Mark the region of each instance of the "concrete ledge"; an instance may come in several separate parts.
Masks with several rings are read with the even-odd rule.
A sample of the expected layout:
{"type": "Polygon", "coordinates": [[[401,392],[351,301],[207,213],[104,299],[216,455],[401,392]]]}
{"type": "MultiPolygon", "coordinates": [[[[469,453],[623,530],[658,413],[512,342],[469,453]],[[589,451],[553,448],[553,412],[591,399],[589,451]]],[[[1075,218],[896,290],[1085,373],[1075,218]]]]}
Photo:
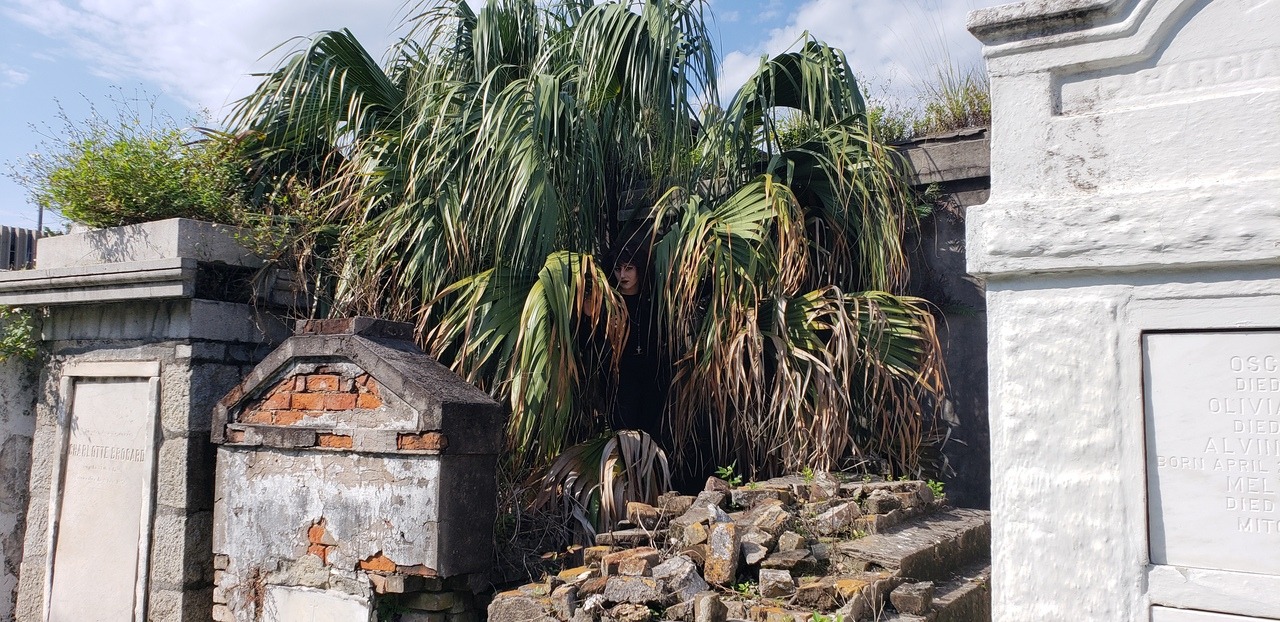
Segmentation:
{"type": "Polygon", "coordinates": [[[0,305],[62,305],[127,300],[189,297],[194,293],[197,260],[188,258],[167,258],[152,260],[100,265],[8,272],[0,273],[0,305]]]}
{"type": "Polygon", "coordinates": [[[986,128],[970,128],[941,135],[926,137],[897,146],[898,152],[907,162],[912,169],[912,185],[924,185],[962,180],[985,178],[990,176],[990,141],[986,128]]]}
{"type": "Polygon", "coordinates": [[[41,269],[71,268],[177,258],[190,258],[200,261],[258,268],[263,262],[236,240],[236,236],[246,234],[239,228],[187,219],[176,218],[127,226],[106,228],[39,239],[37,250],[37,267],[41,269]]]}
{"type": "Polygon", "coordinates": [[[1132,4],[1131,0],[1028,0],[1019,2],[974,10],[968,16],[966,26],[974,36],[988,44],[1001,40],[1063,33],[1085,29],[1114,16],[1127,5],[1132,4]]]}

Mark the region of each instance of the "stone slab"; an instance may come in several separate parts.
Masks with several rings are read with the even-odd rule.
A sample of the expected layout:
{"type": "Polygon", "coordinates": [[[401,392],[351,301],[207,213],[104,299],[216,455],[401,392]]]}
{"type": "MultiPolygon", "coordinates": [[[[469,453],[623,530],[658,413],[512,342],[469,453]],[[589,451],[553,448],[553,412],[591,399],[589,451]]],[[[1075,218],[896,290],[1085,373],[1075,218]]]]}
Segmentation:
{"type": "Polygon", "coordinates": [[[145,261],[183,257],[202,261],[256,267],[263,263],[237,240],[237,235],[243,235],[238,228],[187,219],[175,218],[127,226],[85,231],[43,238],[38,243],[38,269],[82,267],[116,263],[145,261]]]}
{"type": "Polygon", "coordinates": [[[1273,619],[1268,619],[1182,609],[1177,609],[1162,607],[1152,607],[1151,622],[1273,622],[1273,619]]]}
{"type": "MultiPolygon", "coordinates": [[[[154,487],[153,468],[155,457],[156,404],[151,381],[145,378],[80,378],[73,384],[66,443],[56,542],[54,546],[48,620],[52,622],[133,620],[146,582],[146,554],[154,487]]],[[[123,367],[115,373],[128,373],[123,367]]]]}
{"type": "Polygon", "coordinates": [[[272,586],[266,590],[264,602],[264,619],[280,622],[369,622],[371,611],[368,601],[348,595],[313,589],[272,586]]]}
{"type": "Polygon", "coordinates": [[[991,568],[988,563],[977,567],[970,567],[962,570],[957,577],[936,587],[933,603],[933,607],[935,611],[934,622],[988,622],[992,621],[991,610],[991,568]]]}
{"type": "Polygon", "coordinates": [[[921,580],[942,580],[961,567],[986,559],[990,545],[990,515],[987,511],[967,509],[955,509],[941,512],[906,526],[837,545],[836,557],[846,560],[858,561],[898,572],[903,577],[921,580]]]}
{"type": "Polygon", "coordinates": [[[1280,547],[1280,331],[1156,333],[1143,336],[1147,442],[1148,514],[1152,563],[1280,575],[1280,557],[1257,554],[1280,547]]]}

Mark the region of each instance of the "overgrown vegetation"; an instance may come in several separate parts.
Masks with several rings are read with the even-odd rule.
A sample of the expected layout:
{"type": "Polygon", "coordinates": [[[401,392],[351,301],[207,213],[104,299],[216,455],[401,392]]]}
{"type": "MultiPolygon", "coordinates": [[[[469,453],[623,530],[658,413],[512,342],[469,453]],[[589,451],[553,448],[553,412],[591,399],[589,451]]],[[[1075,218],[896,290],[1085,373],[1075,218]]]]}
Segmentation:
{"type": "Polygon", "coordinates": [[[222,141],[205,141],[190,128],[197,122],[193,118],[180,122],[155,111],[155,100],[141,96],[129,98],[118,92],[110,101],[115,110],[107,115],[94,106],[86,120],[72,120],[59,104],[60,129],[46,128],[41,132],[45,139],[36,151],[10,166],[10,177],[27,188],[33,202],[74,222],[96,227],[118,226],[178,216],[218,222],[230,222],[242,201],[241,163],[235,150],[222,141]]]}
{"type": "Polygon", "coordinates": [[[989,126],[991,117],[989,84],[985,73],[979,68],[960,69],[950,63],[944,63],[935,73],[932,78],[922,82],[915,97],[906,99],[890,94],[885,84],[869,90],[868,97],[868,121],[873,135],[882,142],[892,144],[968,128],[989,126]]]}
{"type": "Polygon", "coordinates": [[[906,277],[901,238],[914,204],[896,162],[868,127],[866,106],[844,54],[813,40],[763,63],[723,110],[690,95],[716,92],[715,60],[701,3],[657,0],[599,4],[576,1],[494,0],[476,14],[466,2],[438,0],[416,10],[405,37],[380,65],[347,30],[319,33],[268,77],[231,117],[231,131],[250,158],[250,177],[266,194],[278,193],[282,172],[300,169],[333,243],[327,276],[310,279],[333,301],[333,314],[365,313],[415,322],[428,351],[511,407],[509,445],[513,466],[545,466],[577,442],[596,437],[605,429],[628,312],[609,282],[609,255],[629,240],[651,258],[650,313],[658,322],[671,389],[665,426],[675,459],[737,465],[750,477],[808,466],[825,470],[872,459],[894,473],[915,472],[941,381],[933,319],[922,301],[899,295],[906,277]],[[803,119],[803,130],[786,132],[792,118],[803,119]]]}
{"type": "Polygon", "coordinates": [[[15,357],[31,359],[35,357],[37,353],[36,325],[32,312],[20,308],[0,306],[0,362],[15,357]]]}

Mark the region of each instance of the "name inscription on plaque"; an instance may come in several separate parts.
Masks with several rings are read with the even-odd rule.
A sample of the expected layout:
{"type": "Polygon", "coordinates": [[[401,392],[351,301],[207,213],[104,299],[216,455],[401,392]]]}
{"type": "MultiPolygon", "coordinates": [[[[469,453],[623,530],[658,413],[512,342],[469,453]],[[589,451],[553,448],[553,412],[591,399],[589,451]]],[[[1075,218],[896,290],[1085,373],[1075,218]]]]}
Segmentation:
{"type": "Polygon", "coordinates": [[[151,465],[154,457],[154,421],[149,382],[146,378],[78,379],[72,393],[58,527],[54,552],[48,622],[117,622],[135,619],[139,596],[141,546],[152,493],[151,465]]]}
{"type": "Polygon", "coordinates": [[[1152,563],[1280,575],[1280,556],[1258,553],[1280,546],[1280,331],[1159,333],[1143,335],[1145,390],[1149,531],[1152,563]]]}

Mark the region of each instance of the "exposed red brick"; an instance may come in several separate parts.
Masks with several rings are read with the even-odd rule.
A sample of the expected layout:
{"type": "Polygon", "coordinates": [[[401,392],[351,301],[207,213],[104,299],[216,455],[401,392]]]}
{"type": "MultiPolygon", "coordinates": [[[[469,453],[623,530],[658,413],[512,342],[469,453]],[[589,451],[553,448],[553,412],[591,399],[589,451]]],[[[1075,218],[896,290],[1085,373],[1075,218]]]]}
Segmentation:
{"type": "Polygon", "coordinates": [[[273,419],[271,411],[263,410],[253,410],[242,414],[239,418],[240,421],[245,423],[262,424],[271,424],[273,419]]]}
{"type": "Polygon", "coordinates": [[[425,432],[420,434],[410,433],[400,433],[397,437],[397,448],[403,450],[442,450],[448,447],[448,441],[446,436],[439,432],[425,432]]]}
{"type": "Polygon", "coordinates": [[[232,443],[240,443],[244,441],[245,432],[243,430],[227,429],[225,437],[227,442],[232,443]]]}
{"type": "Polygon", "coordinates": [[[220,403],[225,406],[229,406],[240,400],[243,395],[243,385],[237,385],[220,400],[220,403]]]}
{"type": "Polygon", "coordinates": [[[291,408],[295,410],[321,410],[324,405],[324,395],[316,393],[296,393],[292,395],[291,404],[291,408]]]}
{"type": "Polygon", "coordinates": [[[319,557],[323,564],[327,565],[327,553],[329,547],[319,544],[312,544],[308,546],[307,553],[319,557]]]}
{"type": "Polygon", "coordinates": [[[382,400],[377,396],[366,392],[357,396],[356,407],[363,409],[375,409],[380,408],[383,404],[382,400]]]}
{"type": "Polygon", "coordinates": [[[344,377],[340,379],[340,391],[343,392],[350,393],[355,391],[354,380],[353,378],[348,378],[344,377]]]}
{"type": "Polygon", "coordinates": [[[368,374],[362,374],[356,378],[356,384],[359,393],[368,393],[376,396],[380,396],[380,384],[368,374]]]}
{"type": "Polygon", "coordinates": [[[262,402],[259,407],[268,410],[285,410],[291,408],[291,397],[292,393],[288,391],[279,391],[269,395],[262,402]]]}
{"type": "Polygon", "coordinates": [[[291,425],[301,420],[307,414],[305,411],[295,410],[283,410],[281,411],[275,411],[274,424],[277,425],[291,425]]]}
{"type": "Polygon", "coordinates": [[[359,569],[370,571],[383,572],[397,572],[397,565],[380,551],[379,552],[359,562],[359,569]]]}
{"type": "Polygon", "coordinates": [[[396,572],[400,574],[421,576],[426,577],[434,577],[438,576],[437,570],[422,565],[414,565],[410,566],[396,566],[396,572]]]}
{"type": "Polygon", "coordinates": [[[325,526],[323,521],[312,524],[308,530],[308,541],[312,544],[322,544],[325,533],[325,526]]]}
{"type": "Polygon", "coordinates": [[[357,395],[350,393],[336,393],[324,395],[324,410],[350,410],[355,408],[357,403],[357,395]]]}
{"type": "Polygon", "coordinates": [[[292,379],[293,383],[293,390],[299,392],[306,391],[306,376],[302,375],[297,375],[292,379]]]}
{"type": "Polygon", "coordinates": [[[306,377],[306,390],[314,392],[337,391],[339,388],[339,377],[331,374],[315,374],[306,377]]]}
{"type": "Polygon", "coordinates": [[[353,445],[352,437],[348,436],[322,432],[317,434],[317,445],[321,447],[340,449],[350,449],[353,445]]]}

